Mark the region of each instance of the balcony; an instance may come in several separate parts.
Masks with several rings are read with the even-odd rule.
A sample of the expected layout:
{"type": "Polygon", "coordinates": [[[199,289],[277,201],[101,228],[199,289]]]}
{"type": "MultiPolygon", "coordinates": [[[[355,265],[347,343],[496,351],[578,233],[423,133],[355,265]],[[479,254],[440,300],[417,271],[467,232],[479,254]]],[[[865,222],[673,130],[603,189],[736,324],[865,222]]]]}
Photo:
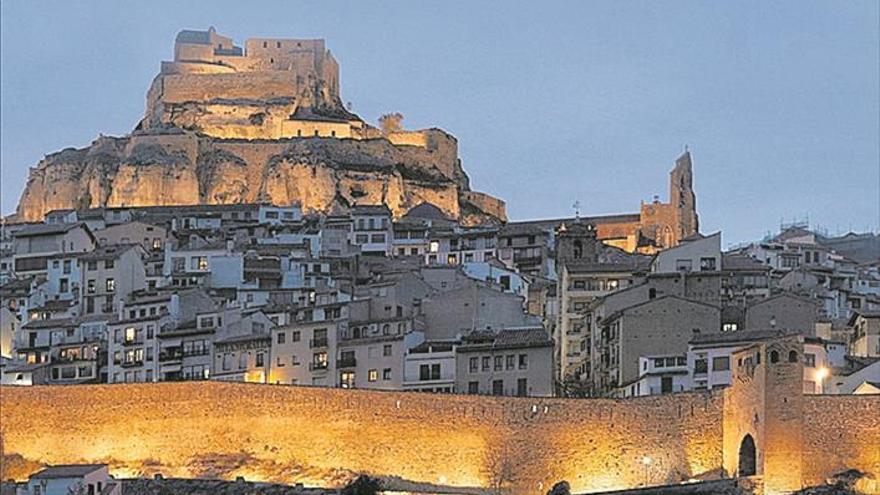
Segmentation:
{"type": "Polygon", "coordinates": [[[183,355],[183,351],[182,347],[168,347],[170,348],[161,349],[159,353],[158,359],[160,362],[167,361],[174,361],[182,359],[183,355]]]}
{"type": "Polygon", "coordinates": [[[126,368],[136,367],[143,366],[144,362],[141,360],[133,360],[131,361],[122,361],[120,364],[121,367],[126,368]]]}
{"type": "Polygon", "coordinates": [[[328,346],[328,339],[325,337],[321,338],[315,338],[310,340],[310,348],[314,349],[317,348],[324,348],[328,346]]]}
{"type": "Polygon", "coordinates": [[[309,365],[309,370],[312,371],[326,371],[328,368],[328,363],[326,362],[310,362],[309,365]]]}
{"type": "Polygon", "coordinates": [[[356,358],[352,357],[348,357],[344,358],[340,358],[337,362],[337,368],[349,368],[356,367],[357,363],[356,358]]]}

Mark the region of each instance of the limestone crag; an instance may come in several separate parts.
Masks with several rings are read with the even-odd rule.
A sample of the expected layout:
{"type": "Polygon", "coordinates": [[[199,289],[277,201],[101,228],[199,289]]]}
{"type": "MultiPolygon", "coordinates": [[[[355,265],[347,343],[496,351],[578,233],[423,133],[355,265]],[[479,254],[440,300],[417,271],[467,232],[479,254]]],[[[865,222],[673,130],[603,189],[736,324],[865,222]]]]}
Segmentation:
{"type": "Polygon", "coordinates": [[[18,220],[35,221],[53,209],[73,208],[267,202],[278,204],[301,204],[305,211],[324,212],[357,204],[387,204],[397,217],[424,201],[435,204],[447,214],[469,223],[503,220],[503,209],[489,203],[481,207],[481,195],[468,190],[458,177],[465,176],[456,160],[422,148],[394,145],[382,138],[363,140],[323,138],[300,138],[273,140],[237,140],[220,139],[180,130],[161,133],[139,132],[127,137],[102,137],[84,149],[68,149],[47,156],[31,173],[17,211],[18,220]]]}

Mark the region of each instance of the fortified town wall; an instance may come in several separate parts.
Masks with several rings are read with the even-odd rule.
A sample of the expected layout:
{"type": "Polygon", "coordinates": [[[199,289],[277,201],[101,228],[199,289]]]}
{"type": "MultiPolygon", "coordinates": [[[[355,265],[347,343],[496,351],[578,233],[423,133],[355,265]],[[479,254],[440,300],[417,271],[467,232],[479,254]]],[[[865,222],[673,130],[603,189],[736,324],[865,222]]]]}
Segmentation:
{"type": "Polygon", "coordinates": [[[845,469],[858,469],[874,477],[861,488],[870,493],[880,493],[876,481],[880,476],[880,396],[826,397],[801,394],[798,362],[769,362],[770,351],[786,357],[784,348],[751,347],[735,358],[735,385],[719,392],[678,394],[630,399],[538,399],[368,391],[212,382],[5,388],[0,395],[0,408],[6,451],[40,463],[108,462],[117,475],[213,476],[339,486],[356,473],[396,476],[416,481],[459,486],[511,487],[515,493],[543,493],[555,482],[566,479],[577,493],[677,482],[695,477],[730,476],[747,467],[752,456],[755,474],[763,477],[766,493],[786,493],[823,480],[845,469]],[[653,460],[646,471],[643,458],[653,460]]]}

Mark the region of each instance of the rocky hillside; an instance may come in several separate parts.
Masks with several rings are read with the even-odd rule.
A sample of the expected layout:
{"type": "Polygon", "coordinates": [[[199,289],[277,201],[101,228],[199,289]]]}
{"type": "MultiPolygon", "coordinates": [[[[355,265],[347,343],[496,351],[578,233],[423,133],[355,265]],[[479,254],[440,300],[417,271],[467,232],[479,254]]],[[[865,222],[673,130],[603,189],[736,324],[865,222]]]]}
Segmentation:
{"type": "Polygon", "coordinates": [[[423,202],[433,203],[450,216],[471,224],[504,221],[503,202],[500,207],[489,201],[480,201],[482,195],[469,191],[467,180],[456,159],[437,151],[417,147],[395,145],[382,138],[363,140],[324,138],[297,138],[273,140],[220,139],[177,129],[161,131],[139,131],[128,137],[101,137],[86,148],[65,150],[48,155],[31,172],[16,213],[16,220],[37,221],[50,210],[68,208],[269,202],[281,205],[300,203],[305,211],[327,212],[355,204],[387,204],[397,217],[423,202]]]}

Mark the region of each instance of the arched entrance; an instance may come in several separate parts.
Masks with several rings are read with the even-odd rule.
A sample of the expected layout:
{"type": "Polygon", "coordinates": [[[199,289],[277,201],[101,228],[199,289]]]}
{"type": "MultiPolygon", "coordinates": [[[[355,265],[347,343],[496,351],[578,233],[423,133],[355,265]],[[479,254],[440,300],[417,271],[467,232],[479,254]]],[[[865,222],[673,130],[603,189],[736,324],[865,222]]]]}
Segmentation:
{"type": "Polygon", "coordinates": [[[756,474],[756,447],[753,437],[748,433],[742,440],[739,451],[738,476],[752,476],[756,474]]]}

